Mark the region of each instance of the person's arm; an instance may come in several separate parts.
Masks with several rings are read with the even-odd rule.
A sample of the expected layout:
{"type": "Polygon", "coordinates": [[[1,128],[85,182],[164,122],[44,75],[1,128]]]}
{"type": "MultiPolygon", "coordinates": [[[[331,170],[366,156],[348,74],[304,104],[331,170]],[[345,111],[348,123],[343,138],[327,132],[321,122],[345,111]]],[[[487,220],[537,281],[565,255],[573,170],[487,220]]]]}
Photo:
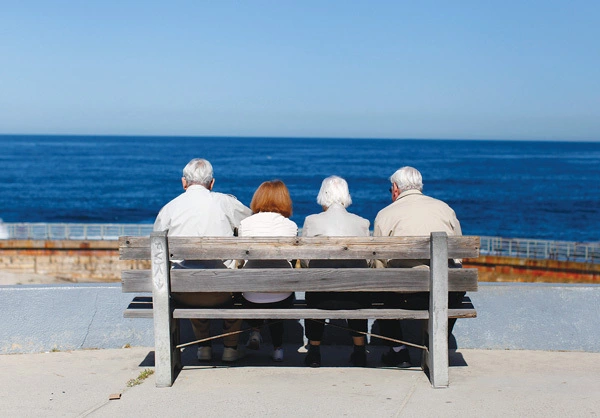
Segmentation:
{"type": "Polygon", "coordinates": [[[159,212],[153,226],[153,231],[163,231],[169,229],[170,225],[170,221],[169,216],[164,212],[166,212],[164,206],[159,212]]]}
{"type": "MultiPolygon", "coordinates": [[[[381,228],[381,224],[380,219],[379,217],[376,217],[374,224],[374,229],[373,236],[375,237],[379,237],[383,236],[381,228]]],[[[386,268],[387,266],[387,262],[388,260],[381,259],[377,259],[372,261],[371,267],[378,268],[386,268]]]]}
{"type": "Polygon", "coordinates": [[[252,215],[252,211],[244,205],[233,196],[229,195],[223,195],[224,199],[222,200],[223,204],[223,208],[234,232],[237,228],[239,231],[239,227],[242,220],[252,215]]]}
{"type": "Polygon", "coordinates": [[[452,215],[453,215],[450,220],[450,223],[454,231],[454,235],[458,236],[462,236],[462,232],[460,223],[456,216],[455,212],[453,210],[452,215]]]}
{"type": "MultiPolygon", "coordinates": [[[[309,233],[309,228],[310,222],[307,222],[308,218],[306,218],[302,228],[301,237],[306,237],[310,236],[309,233]]],[[[308,268],[310,260],[300,260],[300,267],[303,268],[308,268]]]]}
{"type": "MultiPolygon", "coordinates": [[[[454,235],[457,236],[462,236],[462,232],[460,223],[456,216],[455,211],[451,211],[453,216],[451,218],[450,223],[454,231],[454,235]]],[[[461,268],[462,266],[462,259],[453,259],[454,264],[456,268],[461,268]]]]}

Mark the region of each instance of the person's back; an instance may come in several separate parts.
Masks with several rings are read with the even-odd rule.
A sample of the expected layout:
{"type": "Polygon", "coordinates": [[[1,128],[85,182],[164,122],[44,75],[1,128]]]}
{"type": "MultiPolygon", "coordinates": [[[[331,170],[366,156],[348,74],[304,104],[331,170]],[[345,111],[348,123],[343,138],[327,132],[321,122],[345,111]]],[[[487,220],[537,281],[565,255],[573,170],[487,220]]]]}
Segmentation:
{"type": "MultiPolygon", "coordinates": [[[[453,209],[443,201],[427,196],[422,193],[423,186],[422,177],[419,171],[411,167],[402,167],[390,177],[392,198],[392,203],[383,209],[377,214],[374,225],[374,236],[427,236],[434,232],[445,232],[450,236],[462,235],[461,227],[453,209]]],[[[380,320],[381,333],[395,342],[395,346],[388,341],[391,350],[382,356],[382,360],[385,364],[403,367],[410,366],[410,357],[406,346],[402,343],[403,335],[400,320],[380,320]]],[[[427,309],[429,304],[429,294],[425,292],[413,293],[383,294],[384,305],[391,308],[408,309],[427,309]]],[[[429,260],[411,260],[404,259],[400,260],[375,260],[376,267],[429,268],[429,260]]],[[[449,300],[450,306],[460,303],[464,294],[451,292],[449,300]]],[[[454,260],[453,267],[459,267],[461,260],[454,260]]],[[[451,331],[453,322],[449,321],[449,331],[451,331]]]]}
{"type": "Polygon", "coordinates": [[[380,211],[375,219],[374,236],[415,236],[428,235],[432,232],[445,232],[449,235],[462,235],[460,224],[454,212],[447,204],[440,200],[424,195],[420,190],[407,190],[401,192],[394,202],[380,211]]]}
{"type": "Polygon", "coordinates": [[[333,237],[338,236],[369,236],[369,221],[357,215],[350,213],[340,203],[332,203],[327,210],[317,214],[310,215],[306,217],[302,232],[302,236],[329,236],[333,237]]]}
{"type": "MultiPolygon", "coordinates": [[[[251,211],[232,196],[211,192],[214,182],[212,166],[208,161],[201,159],[192,159],[183,170],[182,185],[185,192],[172,200],[161,209],[154,224],[154,231],[168,230],[168,236],[233,236],[242,219],[250,215],[251,211]]],[[[172,293],[173,300],[180,304],[191,307],[226,307],[232,305],[232,294],[227,292],[191,292],[189,293],[172,293]]],[[[241,320],[226,319],[223,326],[224,342],[223,361],[236,361],[239,357],[237,346],[239,337],[238,332],[241,326],[241,320]]],[[[209,319],[191,319],[194,335],[200,342],[197,355],[200,361],[212,360],[212,350],[209,338],[210,332],[209,319]]],[[[173,268],[227,268],[222,260],[184,261],[173,261],[173,268]]]]}
{"type": "MultiPolygon", "coordinates": [[[[336,237],[369,236],[369,221],[359,216],[349,213],[346,209],[352,202],[347,183],[342,177],[332,176],[323,180],[321,188],[317,197],[317,203],[323,208],[323,212],[308,216],[305,220],[301,236],[308,237],[336,237]]],[[[370,307],[371,299],[369,292],[306,292],[305,296],[308,307],[322,309],[357,309],[370,307]]],[[[307,366],[314,367],[320,367],[321,363],[320,347],[324,332],[324,322],[306,318],[305,323],[305,335],[309,342],[308,351],[304,361],[307,366]]],[[[354,346],[350,361],[356,366],[365,366],[367,359],[365,346],[366,340],[363,334],[367,332],[367,320],[347,320],[354,346]]],[[[313,259],[311,260],[302,260],[303,267],[316,268],[368,268],[367,260],[343,259],[313,259]]]]}

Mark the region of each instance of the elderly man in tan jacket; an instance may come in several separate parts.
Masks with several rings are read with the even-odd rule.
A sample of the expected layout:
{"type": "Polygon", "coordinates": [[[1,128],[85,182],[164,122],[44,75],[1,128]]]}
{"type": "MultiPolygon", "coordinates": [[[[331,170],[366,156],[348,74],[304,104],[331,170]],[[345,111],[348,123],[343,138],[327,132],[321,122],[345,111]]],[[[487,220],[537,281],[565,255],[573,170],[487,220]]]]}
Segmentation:
{"type": "MultiPolygon", "coordinates": [[[[392,186],[390,190],[392,197],[392,203],[380,211],[376,217],[374,224],[374,236],[423,236],[428,235],[432,232],[445,232],[449,235],[462,235],[460,224],[454,211],[444,202],[422,194],[423,185],[421,173],[413,167],[402,167],[393,174],[390,179],[392,186]]],[[[412,294],[386,294],[384,302],[386,306],[405,309],[424,309],[428,307],[429,299],[427,293],[414,293],[412,294]]],[[[382,356],[382,363],[393,366],[410,367],[410,357],[406,345],[397,345],[382,356]]],[[[428,260],[376,260],[376,267],[403,267],[428,268],[428,260]]],[[[380,321],[382,335],[398,340],[403,340],[401,325],[399,320],[380,321]]],[[[451,294],[449,303],[453,304],[462,300],[464,293],[451,294]]],[[[455,260],[455,267],[460,267],[461,260],[455,260]]],[[[448,328],[450,332],[454,323],[450,323],[448,328]]]]}

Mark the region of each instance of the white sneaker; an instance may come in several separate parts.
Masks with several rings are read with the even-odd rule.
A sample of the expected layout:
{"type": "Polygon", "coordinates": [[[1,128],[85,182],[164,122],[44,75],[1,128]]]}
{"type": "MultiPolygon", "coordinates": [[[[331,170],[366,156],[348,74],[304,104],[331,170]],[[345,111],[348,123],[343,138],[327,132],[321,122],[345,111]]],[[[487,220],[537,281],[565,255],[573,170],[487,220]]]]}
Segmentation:
{"type": "Polygon", "coordinates": [[[261,331],[254,330],[250,332],[250,336],[246,345],[247,348],[253,350],[259,350],[262,339],[260,332],[261,331]]]}
{"type": "Polygon", "coordinates": [[[243,349],[242,348],[238,346],[238,348],[236,349],[229,347],[224,347],[222,358],[223,363],[224,362],[234,362],[244,357],[245,357],[245,353],[243,349]]]}
{"type": "Polygon", "coordinates": [[[199,361],[208,361],[212,360],[212,348],[209,346],[200,346],[197,351],[197,357],[199,361]]]}
{"type": "Polygon", "coordinates": [[[282,362],[284,357],[284,355],[283,348],[275,348],[273,354],[272,359],[277,362],[282,362]]]}

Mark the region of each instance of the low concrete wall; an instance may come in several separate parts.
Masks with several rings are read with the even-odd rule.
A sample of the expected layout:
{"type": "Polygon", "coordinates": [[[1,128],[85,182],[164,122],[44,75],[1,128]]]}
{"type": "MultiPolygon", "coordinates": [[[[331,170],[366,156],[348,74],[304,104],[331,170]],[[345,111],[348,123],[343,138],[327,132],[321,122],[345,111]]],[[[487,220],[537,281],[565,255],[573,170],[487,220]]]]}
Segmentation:
{"type": "MultiPolygon", "coordinates": [[[[134,346],[153,346],[152,320],[146,319],[124,319],[122,314],[133,295],[121,293],[120,284],[76,285],[62,285],[0,286],[0,354],[41,352],[45,351],[102,348],[118,348],[128,344],[134,346]]],[[[552,350],[600,352],[600,330],[597,319],[600,315],[600,285],[514,284],[480,283],[480,290],[470,294],[478,313],[478,318],[459,320],[453,332],[459,348],[552,350]]],[[[288,327],[289,339],[300,342],[301,328],[296,325],[288,327]]]]}
{"type": "Polygon", "coordinates": [[[0,269],[12,273],[48,275],[65,281],[76,282],[120,282],[121,270],[126,269],[150,269],[150,262],[146,260],[137,260],[119,261],[119,241],[39,240],[0,240],[0,269]]]}
{"type": "Polygon", "coordinates": [[[479,282],[532,282],[555,283],[581,283],[600,284],[600,264],[584,263],[569,261],[562,261],[546,259],[533,259],[484,255],[474,259],[466,259],[462,262],[465,268],[478,268],[479,282]]]}

